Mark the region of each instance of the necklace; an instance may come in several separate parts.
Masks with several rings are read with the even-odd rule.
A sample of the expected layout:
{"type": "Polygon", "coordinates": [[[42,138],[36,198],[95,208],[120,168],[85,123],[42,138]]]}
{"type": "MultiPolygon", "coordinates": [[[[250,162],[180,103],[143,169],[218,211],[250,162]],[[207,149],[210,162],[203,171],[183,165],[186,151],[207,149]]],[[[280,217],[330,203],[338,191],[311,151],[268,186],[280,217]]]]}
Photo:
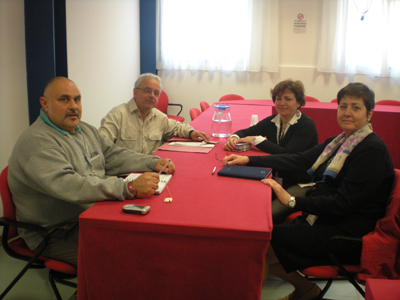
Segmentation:
{"type": "Polygon", "coordinates": [[[361,17],[361,21],[365,20],[364,19],[364,16],[369,10],[371,6],[372,2],[372,0],[365,0],[367,1],[366,5],[366,9],[363,13],[359,8],[357,2],[357,0],[353,0],[353,2],[358,12],[362,15],[361,17]]]}
{"type": "Polygon", "coordinates": [[[283,126],[282,119],[280,125],[279,129],[279,133],[277,133],[278,135],[277,142],[279,146],[280,143],[283,139],[286,133],[288,127],[289,127],[287,123],[284,128],[283,126]]]}

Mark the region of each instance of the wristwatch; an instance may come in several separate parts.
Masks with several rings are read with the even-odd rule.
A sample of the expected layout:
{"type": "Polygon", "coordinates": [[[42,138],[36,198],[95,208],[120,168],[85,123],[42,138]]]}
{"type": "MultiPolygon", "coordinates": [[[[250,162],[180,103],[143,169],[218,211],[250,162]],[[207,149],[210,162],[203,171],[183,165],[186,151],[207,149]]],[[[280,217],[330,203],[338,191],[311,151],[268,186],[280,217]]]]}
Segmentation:
{"type": "Polygon", "coordinates": [[[135,187],[134,186],[132,181],[130,181],[127,186],[128,187],[128,191],[133,195],[134,198],[137,192],[135,187]]]}
{"type": "Polygon", "coordinates": [[[288,206],[291,208],[294,208],[296,204],[296,202],[295,197],[291,196],[288,202],[288,206]]]}

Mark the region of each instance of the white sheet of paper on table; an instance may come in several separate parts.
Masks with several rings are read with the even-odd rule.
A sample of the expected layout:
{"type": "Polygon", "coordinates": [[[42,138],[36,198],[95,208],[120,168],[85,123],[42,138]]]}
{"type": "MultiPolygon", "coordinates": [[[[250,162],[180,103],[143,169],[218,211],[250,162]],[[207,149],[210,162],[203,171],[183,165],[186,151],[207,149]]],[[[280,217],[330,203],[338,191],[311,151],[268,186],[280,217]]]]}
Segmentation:
{"type": "Polygon", "coordinates": [[[171,146],[181,146],[194,147],[198,147],[211,148],[215,146],[214,144],[208,144],[204,142],[172,142],[168,144],[171,146]]]}

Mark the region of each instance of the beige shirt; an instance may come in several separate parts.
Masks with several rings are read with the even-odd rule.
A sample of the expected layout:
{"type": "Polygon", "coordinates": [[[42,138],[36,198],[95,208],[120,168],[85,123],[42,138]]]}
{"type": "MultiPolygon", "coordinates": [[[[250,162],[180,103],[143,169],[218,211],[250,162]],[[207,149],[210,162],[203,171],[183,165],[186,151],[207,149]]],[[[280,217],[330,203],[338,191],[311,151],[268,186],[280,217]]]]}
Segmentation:
{"type": "Polygon", "coordinates": [[[170,138],[176,136],[189,138],[189,132],[194,129],[190,125],[180,123],[167,117],[168,116],[154,107],[147,116],[143,122],[143,120],[135,102],[133,98],[129,102],[120,105],[114,108],[102,119],[99,131],[101,135],[109,139],[114,142],[116,146],[128,148],[136,152],[150,155],[154,153],[161,144],[162,140],[166,141],[170,138]]]}

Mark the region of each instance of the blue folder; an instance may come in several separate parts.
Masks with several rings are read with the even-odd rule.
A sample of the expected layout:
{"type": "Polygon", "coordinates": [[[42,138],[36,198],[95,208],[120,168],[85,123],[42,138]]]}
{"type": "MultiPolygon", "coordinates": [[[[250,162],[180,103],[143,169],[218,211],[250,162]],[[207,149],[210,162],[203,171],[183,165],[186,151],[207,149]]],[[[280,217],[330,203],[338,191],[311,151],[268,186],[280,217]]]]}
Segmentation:
{"type": "Polygon", "coordinates": [[[267,168],[253,167],[246,166],[232,165],[227,165],[217,173],[220,176],[224,176],[231,177],[248,179],[259,180],[265,179],[271,173],[271,169],[267,168]]]}

